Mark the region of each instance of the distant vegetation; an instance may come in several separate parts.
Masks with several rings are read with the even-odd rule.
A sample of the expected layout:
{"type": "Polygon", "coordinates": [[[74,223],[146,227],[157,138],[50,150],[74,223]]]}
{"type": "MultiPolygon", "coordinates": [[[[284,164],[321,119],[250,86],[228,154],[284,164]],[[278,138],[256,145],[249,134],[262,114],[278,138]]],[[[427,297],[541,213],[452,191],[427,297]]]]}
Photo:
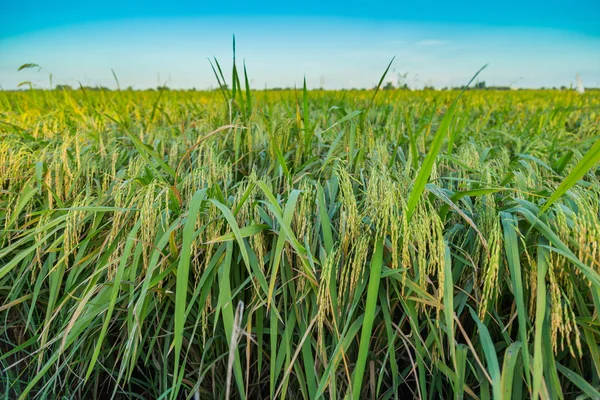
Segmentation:
{"type": "MultiPolygon", "coordinates": [[[[564,91],[576,89],[565,86],[535,89],[513,88],[509,86],[488,86],[485,81],[478,82],[471,86],[449,87],[437,88],[433,86],[427,85],[419,89],[412,89],[405,83],[395,86],[393,82],[389,81],[381,86],[381,90],[421,90],[425,91],[438,90],[446,91],[451,90],[459,91],[466,90],[493,90],[497,91],[512,90],[557,90],[564,91]]],[[[154,88],[135,89],[130,86],[125,89],[127,91],[155,91],[168,90],[191,91],[215,91],[230,90],[229,86],[218,87],[211,89],[198,89],[194,88],[186,89],[172,89],[165,85],[154,88]]],[[[52,90],[79,90],[81,89],[91,91],[109,91],[116,90],[103,86],[82,86],[74,88],[67,84],[56,84],[52,90]]],[[[268,87],[260,91],[291,91],[298,89],[296,87],[268,87]]],[[[355,91],[374,90],[378,88],[376,87],[370,89],[362,88],[341,89],[337,91],[355,91]]],[[[600,88],[589,87],[584,89],[586,91],[595,91],[600,90],[600,88]]],[[[326,90],[322,88],[312,90],[326,90]]],[[[45,89],[35,88],[38,90],[47,90],[45,89]]],[[[27,86],[22,84],[21,86],[27,86]]]]}

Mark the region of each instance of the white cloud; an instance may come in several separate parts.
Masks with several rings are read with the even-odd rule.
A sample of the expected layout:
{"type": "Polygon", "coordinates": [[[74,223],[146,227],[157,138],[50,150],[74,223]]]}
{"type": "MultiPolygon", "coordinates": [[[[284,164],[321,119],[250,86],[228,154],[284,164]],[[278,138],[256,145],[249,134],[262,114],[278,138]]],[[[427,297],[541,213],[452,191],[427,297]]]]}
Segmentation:
{"type": "Polygon", "coordinates": [[[427,40],[422,40],[416,43],[417,46],[440,46],[445,45],[451,43],[451,42],[443,40],[433,39],[425,39],[427,40]]]}

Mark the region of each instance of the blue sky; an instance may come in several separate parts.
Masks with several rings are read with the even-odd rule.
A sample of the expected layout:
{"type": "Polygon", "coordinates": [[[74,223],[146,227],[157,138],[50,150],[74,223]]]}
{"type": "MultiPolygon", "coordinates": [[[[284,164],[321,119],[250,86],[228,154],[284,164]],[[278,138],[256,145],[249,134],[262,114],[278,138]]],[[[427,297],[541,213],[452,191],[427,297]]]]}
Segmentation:
{"type": "Polygon", "coordinates": [[[600,86],[600,1],[509,1],[501,3],[429,1],[425,2],[337,1],[321,4],[317,2],[227,2],[225,7],[219,3],[159,1],[45,2],[35,1],[4,4],[0,17],[0,85],[6,89],[15,89],[19,82],[28,80],[46,88],[49,84],[48,74],[53,73],[55,83],[114,86],[113,68],[123,86],[154,87],[165,82],[172,88],[207,88],[216,83],[206,57],[216,56],[228,68],[231,57],[231,34],[236,33],[239,60],[246,59],[252,86],[258,88],[300,84],[305,74],[310,87],[332,88],[373,86],[391,58],[397,56],[389,79],[397,81],[400,74],[406,74],[406,82],[413,87],[459,85],[465,83],[483,64],[490,63],[480,78],[491,84],[530,87],[571,85],[579,73],[587,86],[600,86]],[[44,66],[44,71],[30,70],[17,72],[18,66],[28,61],[44,66]]]}

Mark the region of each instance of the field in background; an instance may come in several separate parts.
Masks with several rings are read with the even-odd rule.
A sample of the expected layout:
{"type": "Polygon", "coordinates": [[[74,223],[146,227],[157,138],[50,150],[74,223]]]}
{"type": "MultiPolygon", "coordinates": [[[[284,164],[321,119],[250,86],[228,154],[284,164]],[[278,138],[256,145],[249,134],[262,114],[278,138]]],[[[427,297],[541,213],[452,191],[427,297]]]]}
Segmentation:
{"type": "Polygon", "coordinates": [[[600,94],[550,91],[468,91],[454,104],[459,92],[379,91],[335,92],[308,91],[246,92],[238,89],[214,92],[52,91],[0,92],[0,394],[6,398],[108,398],[227,398],[456,398],[495,399],[600,397],[600,166],[600,94]]]}

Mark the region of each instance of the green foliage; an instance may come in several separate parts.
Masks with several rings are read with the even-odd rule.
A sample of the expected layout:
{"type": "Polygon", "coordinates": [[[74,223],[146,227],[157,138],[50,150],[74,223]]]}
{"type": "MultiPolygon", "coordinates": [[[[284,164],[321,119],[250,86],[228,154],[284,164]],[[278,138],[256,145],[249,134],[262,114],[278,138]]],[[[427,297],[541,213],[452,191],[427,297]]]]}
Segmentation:
{"type": "Polygon", "coordinates": [[[600,390],[600,247],[600,170],[598,164],[600,101],[598,93],[474,90],[442,92],[397,90],[328,92],[308,89],[261,92],[250,90],[246,68],[234,69],[229,83],[216,59],[212,65],[220,85],[217,91],[112,91],[62,88],[52,91],[0,92],[0,391],[5,398],[226,398],[426,398],[596,398],[600,390]]]}

